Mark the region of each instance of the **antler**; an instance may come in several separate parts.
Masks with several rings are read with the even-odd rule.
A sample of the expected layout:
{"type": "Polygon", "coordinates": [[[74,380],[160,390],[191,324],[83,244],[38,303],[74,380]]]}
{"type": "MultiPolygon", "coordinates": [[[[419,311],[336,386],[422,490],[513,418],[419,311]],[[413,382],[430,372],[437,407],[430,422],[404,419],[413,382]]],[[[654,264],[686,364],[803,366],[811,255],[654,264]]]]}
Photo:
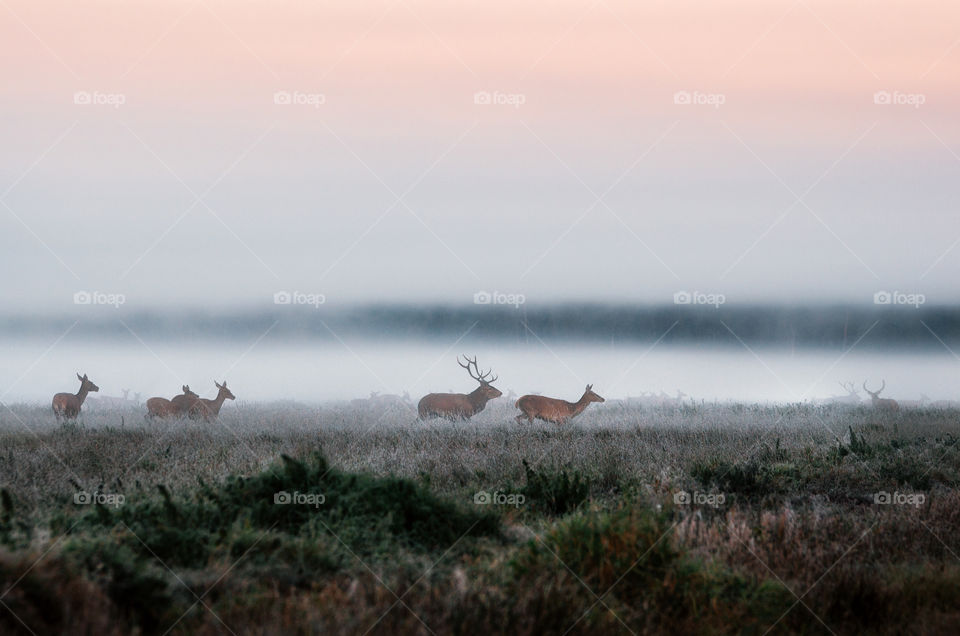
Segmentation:
{"type": "Polygon", "coordinates": [[[476,355],[472,361],[468,356],[464,355],[467,364],[460,363],[459,357],[457,361],[459,365],[467,370],[470,377],[476,380],[482,384],[489,384],[497,380],[498,376],[488,379],[488,377],[492,371],[492,368],[483,373],[481,373],[477,365],[476,355]],[[475,370],[476,376],[474,373],[475,370]]]}
{"type": "Polygon", "coordinates": [[[882,379],[882,384],[880,388],[875,392],[870,391],[866,386],[866,382],[864,381],[863,387],[865,391],[873,395],[879,395],[885,388],[885,379],[882,379]]]}

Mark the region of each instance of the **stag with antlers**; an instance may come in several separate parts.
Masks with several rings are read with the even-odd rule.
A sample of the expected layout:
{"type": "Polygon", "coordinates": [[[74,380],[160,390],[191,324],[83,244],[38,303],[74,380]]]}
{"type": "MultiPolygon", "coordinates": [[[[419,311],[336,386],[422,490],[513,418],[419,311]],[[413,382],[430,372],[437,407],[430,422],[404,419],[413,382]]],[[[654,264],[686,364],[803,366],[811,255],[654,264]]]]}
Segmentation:
{"type": "Polygon", "coordinates": [[[864,390],[870,395],[872,404],[875,409],[891,412],[895,412],[900,410],[900,406],[896,400],[887,398],[880,398],[879,395],[885,388],[885,380],[882,380],[882,386],[875,392],[870,391],[866,386],[866,381],[864,381],[863,386],[864,390]]]}
{"type": "Polygon", "coordinates": [[[501,391],[491,385],[497,380],[497,376],[490,377],[491,369],[482,374],[477,365],[476,356],[472,360],[465,356],[466,363],[461,362],[458,357],[458,364],[467,371],[471,378],[480,383],[479,387],[469,394],[451,393],[432,393],[425,396],[420,400],[418,407],[419,419],[425,419],[439,417],[451,420],[463,420],[468,419],[485,408],[487,402],[502,395],[501,391]]]}
{"type": "Polygon", "coordinates": [[[78,372],[77,377],[81,384],[80,390],[76,394],[64,393],[57,393],[53,398],[52,403],[52,407],[56,420],[76,419],[80,413],[81,407],[89,392],[99,392],[99,387],[89,380],[85,373],[82,377],[78,372]]]}
{"type": "Polygon", "coordinates": [[[861,403],[859,392],[852,381],[848,382],[841,382],[838,383],[847,393],[847,395],[834,395],[822,401],[823,404],[834,405],[857,405],[861,403]]]}

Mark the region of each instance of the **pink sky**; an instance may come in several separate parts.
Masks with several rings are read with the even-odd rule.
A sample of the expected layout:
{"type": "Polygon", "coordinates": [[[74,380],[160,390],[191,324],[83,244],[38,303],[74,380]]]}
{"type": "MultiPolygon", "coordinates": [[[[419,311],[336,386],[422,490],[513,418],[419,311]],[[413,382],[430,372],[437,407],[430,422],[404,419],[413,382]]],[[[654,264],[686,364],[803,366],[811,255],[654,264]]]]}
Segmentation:
{"type": "MultiPolygon", "coordinates": [[[[558,296],[617,296],[634,278],[645,281],[644,293],[659,300],[680,286],[717,286],[764,298],[790,280],[806,295],[863,296],[883,285],[933,285],[951,291],[960,258],[956,184],[960,166],[960,2],[772,2],[418,2],[410,0],[363,2],[0,0],[0,190],[20,221],[0,210],[0,250],[32,264],[39,278],[9,292],[14,295],[50,288],[63,296],[78,284],[65,265],[107,289],[135,286],[177,299],[178,289],[161,289],[170,275],[194,277],[205,289],[217,283],[204,262],[184,255],[186,223],[149,251],[198,193],[216,184],[208,200],[231,226],[221,246],[245,276],[245,286],[264,296],[282,280],[323,280],[330,297],[363,289],[372,294],[429,294],[465,298],[480,285],[558,296]],[[371,225],[409,184],[417,184],[409,202],[422,224],[402,208],[380,225],[371,225]],[[810,203],[820,220],[803,208],[767,235],[773,220],[811,185],[810,203]],[[123,107],[75,105],[76,91],[123,95],[123,107]],[[277,90],[324,96],[320,107],[274,104],[277,90]],[[723,96],[721,107],[674,104],[677,90],[723,96]],[[477,90],[521,95],[523,106],[474,104],[477,90]],[[924,99],[921,106],[873,103],[880,90],[924,99]],[[485,263],[494,243],[504,255],[479,273],[466,271],[463,263],[485,263]],[[612,183],[611,208],[580,216],[612,183]],[[385,254],[402,263],[389,272],[361,255],[385,254]],[[86,246],[108,245],[97,253],[72,245],[74,235],[86,246]],[[126,238],[109,244],[103,227],[126,238]],[[282,219],[300,231],[284,235],[282,219]]],[[[190,220],[223,231],[202,207],[190,220]]]]}

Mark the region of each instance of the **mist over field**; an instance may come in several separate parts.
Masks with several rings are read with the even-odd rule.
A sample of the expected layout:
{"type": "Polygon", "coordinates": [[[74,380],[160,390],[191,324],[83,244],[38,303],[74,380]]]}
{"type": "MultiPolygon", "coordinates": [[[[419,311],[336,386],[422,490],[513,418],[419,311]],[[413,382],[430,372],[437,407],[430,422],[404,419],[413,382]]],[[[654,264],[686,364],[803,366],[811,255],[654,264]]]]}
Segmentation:
{"type": "Polygon", "coordinates": [[[294,400],[316,402],[365,398],[371,393],[419,396],[434,390],[470,391],[472,381],[454,362],[459,354],[476,355],[484,368],[493,368],[500,378],[498,384],[514,395],[556,392],[573,400],[588,382],[611,398],[637,397],[644,393],[684,393],[693,400],[781,402],[810,401],[844,393],[838,382],[887,384],[887,394],[910,400],[955,398],[958,361],[952,352],[960,346],[960,311],[948,307],[870,308],[847,306],[795,307],[717,307],[592,305],[507,307],[379,304],[340,309],[322,304],[311,309],[277,304],[269,310],[146,313],[121,307],[84,308],[66,315],[0,317],[5,358],[11,363],[0,376],[6,400],[43,401],[53,392],[72,385],[70,370],[93,372],[105,395],[118,396],[124,388],[142,398],[174,392],[183,383],[211,392],[214,381],[227,377],[242,401],[294,400]]]}

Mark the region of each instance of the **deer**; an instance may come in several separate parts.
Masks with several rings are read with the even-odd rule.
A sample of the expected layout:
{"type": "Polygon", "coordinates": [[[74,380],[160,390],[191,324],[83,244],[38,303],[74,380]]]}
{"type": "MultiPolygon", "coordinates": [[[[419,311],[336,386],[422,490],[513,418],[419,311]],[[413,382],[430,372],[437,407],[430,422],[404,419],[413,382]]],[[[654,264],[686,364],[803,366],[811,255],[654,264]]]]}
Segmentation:
{"type": "Polygon", "coordinates": [[[105,408],[121,408],[130,404],[128,396],[130,389],[121,389],[122,396],[106,396],[90,397],[88,400],[88,405],[92,407],[105,408]]]}
{"type": "Polygon", "coordinates": [[[210,421],[216,418],[225,399],[235,400],[235,396],[227,387],[226,380],[222,385],[215,381],[215,385],[218,389],[218,396],[214,399],[197,398],[190,404],[188,414],[191,419],[198,419],[202,418],[206,421],[210,421]]]}
{"type": "Polygon", "coordinates": [[[676,397],[672,397],[661,390],[659,398],[661,406],[677,408],[684,405],[684,399],[689,396],[678,389],[676,397]]]}
{"type": "Polygon", "coordinates": [[[162,418],[179,416],[187,413],[190,407],[195,401],[199,399],[198,395],[190,390],[188,385],[182,385],[183,394],[176,396],[170,400],[160,397],[149,398],[146,403],[148,412],[146,417],[160,417],[162,418]]]}
{"type": "Polygon", "coordinates": [[[879,395],[885,388],[885,380],[882,380],[882,386],[875,392],[870,391],[866,386],[866,381],[864,381],[863,386],[864,390],[870,395],[873,408],[893,412],[900,411],[900,406],[896,400],[887,398],[880,398],[879,395]]]}
{"type": "Polygon", "coordinates": [[[472,392],[468,394],[456,393],[432,393],[425,396],[418,403],[419,420],[438,417],[450,420],[466,420],[484,409],[488,401],[502,396],[502,392],[491,385],[499,376],[490,377],[491,369],[482,374],[477,365],[476,355],[472,360],[464,356],[466,364],[462,363],[458,357],[457,362],[462,368],[466,369],[471,378],[479,382],[479,386],[472,392]]]}
{"type": "Polygon", "coordinates": [[[856,388],[853,382],[839,382],[840,386],[847,392],[847,395],[834,395],[822,401],[823,404],[842,405],[857,405],[861,403],[859,392],[856,388]]]}
{"type": "Polygon", "coordinates": [[[52,408],[56,419],[75,419],[80,415],[81,407],[89,392],[99,392],[99,387],[89,380],[86,374],[82,376],[77,372],[77,377],[81,383],[80,389],[76,394],[66,393],[58,393],[53,397],[52,404],[52,408]]]}
{"type": "Polygon", "coordinates": [[[591,384],[587,384],[582,398],[573,403],[564,400],[536,395],[525,395],[516,401],[516,406],[523,414],[516,416],[516,421],[521,424],[525,418],[530,423],[537,419],[558,424],[563,424],[584,411],[591,402],[603,403],[605,399],[594,392],[591,384]]]}
{"type": "Polygon", "coordinates": [[[177,410],[179,414],[186,414],[199,398],[198,394],[197,394],[190,389],[189,385],[183,385],[181,388],[182,394],[178,395],[171,399],[171,403],[177,410]]]}

